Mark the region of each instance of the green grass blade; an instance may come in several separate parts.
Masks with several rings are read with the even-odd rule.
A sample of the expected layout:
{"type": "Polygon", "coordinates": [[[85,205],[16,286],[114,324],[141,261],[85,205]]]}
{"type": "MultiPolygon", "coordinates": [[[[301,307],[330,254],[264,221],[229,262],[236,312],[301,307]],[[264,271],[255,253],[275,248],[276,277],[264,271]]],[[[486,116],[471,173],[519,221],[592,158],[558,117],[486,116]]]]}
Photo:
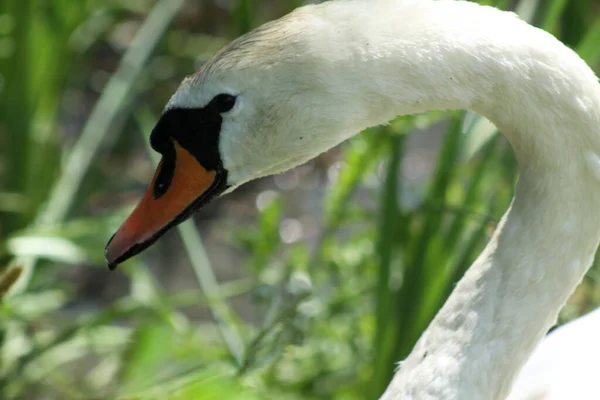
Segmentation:
{"type": "MultiPolygon", "coordinates": [[[[14,12],[12,14],[14,29],[11,42],[14,48],[14,52],[8,60],[0,59],[2,70],[4,88],[0,97],[0,110],[2,110],[2,128],[8,131],[1,136],[5,142],[3,146],[3,158],[7,165],[3,168],[7,173],[0,174],[0,181],[3,189],[13,192],[22,192],[26,179],[27,164],[30,158],[31,120],[33,116],[30,74],[32,61],[30,51],[31,33],[28,27],[33,7],[32,1],[28,0],[10,2],[13,7],[6,7],[14,12]]],[[[5,217],[3,229],[11,230],[19,225],[19,214],[5,217]]]]}
{"type": "Polygon", "coordinates": [[[591,66],[597,65],[600,60],[600,17],[594,23],[582,40],[579,43],[576,48],[577,52],[583,60],[587,62],[591,66]]]}
{"type": "Polygon", "coordinates": [[[183,241],[186,251],[191,262],[199,284],[203,292],[208,299],[211,312],[220,331],[223,339],[229,350],[234,361],[237,366],[243,365],[244,355],[244,343],[236,323],[239,319],[234,312],[221,297],[220,288],[213,271],[207,256],[199,233],[195,227],[193,221],[190,220],[178,226],[179,233],[183,241]]]}
{"type": "Polygon", "coordinates": [[[247,32],[251,30],[254,26],[254,11],[253,0],[236,0],[234,4],[233,17],[235,24],[236,31],[234,36],[238,36],[247,32]]]}
{"type": "Polygon", "coordinates": [[[543,29],[549,32],[556,32],[561,17],[568,3],[568,0],[553,0],[548,7],[547,5],[545,10],[543,20],[540,26],[543,29]]]}
{"type": "Polygon", "coordinates": [[[376,298],[375,331],[373,346],[375,352],[374,357],[373,375],[374,379],[370,389],[370,397],[374,398],[383,392],[389,378],[392,374],[395,360],[391,358],[396,332],[393,324],[390,324],[390,316],[394,306],[390,288],[392,259],[395,246],[396,228],[399,222],[398,201],[399,191],[398,180],[403,152],[404,136],[388,134],[388,144],[390,151],[385,180],[381,197],[376,248],[376,253],[378,257],[377,282],[375,293],[376,298]]]}

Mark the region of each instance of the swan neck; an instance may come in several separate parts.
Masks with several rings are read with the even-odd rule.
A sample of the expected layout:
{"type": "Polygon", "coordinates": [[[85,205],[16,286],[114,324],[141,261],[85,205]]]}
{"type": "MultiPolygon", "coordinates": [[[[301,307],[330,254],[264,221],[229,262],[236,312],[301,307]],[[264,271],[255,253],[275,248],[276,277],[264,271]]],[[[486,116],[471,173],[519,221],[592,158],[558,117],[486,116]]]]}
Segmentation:
{"type": "Polygon", "coordinates": [[[507,395],[516,375],[539,341],[556,320],[558,312],[590,266],[600,239],[600,220],[596,205],[600,194],[598,167],[600,163],[600,89],[596,76],[578,56],[550,35],[528,25],[511,14],[467,2],[429,1],[380,2],[360,12],[361,2],[332,2],[322,14],[329,19],[343,18],[347,23],[331,34],[342,36],[328,55],[334,73],[327,79],[353,102],[351,109],[365,111],[343,119],[361,127],[380,124],[399,114],[412,114],[430,110],[468,109],[486,117],[495,124],[512,145],[520,168],[520,179],[515,198],[487,246],[465,275],[398,371],[382,400],[405,399],[502,399],[507,395]]]}
{"type": "MultiPolygon", "coordinates": [[[[519,162],[527,165],[547,159],[553,162],[558,154],[565,154],[565,146],[572,136],[569,131],[577,128],[597,141],[597,130],[600,96],[596,76],[577,55],[549,34],[525,23],[513,14],[467,2],[418,0],[380,1],[373,2],[347,1],[326,3],[316,7],[320,22],[313,24],[315,37],[308,39],[310,47],[319,49],[320,61],[318,81],[328,82],[328,91],[334,93],[340,105],[330,111],[341,115],[340,141],[347,137],[348,127],[366,127],[384,123],[399,115],[409,115],[431,110],[471,110],[490,119],[511,142],[519,162]]],[[[578,152],[582,149],[567,146],[566,151],[578,152]]]]}

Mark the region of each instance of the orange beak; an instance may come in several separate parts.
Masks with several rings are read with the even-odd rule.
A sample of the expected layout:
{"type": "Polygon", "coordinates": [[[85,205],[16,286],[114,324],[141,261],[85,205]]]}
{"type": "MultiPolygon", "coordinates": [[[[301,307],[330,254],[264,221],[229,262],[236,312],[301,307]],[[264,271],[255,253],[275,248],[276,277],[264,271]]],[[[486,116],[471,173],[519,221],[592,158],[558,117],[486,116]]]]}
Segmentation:
{"type": "Polygon", "coordinates": [[[155,194],[156,181],[164,165],[163,159],[159,164],[150,185],[135,209],[109,241],[105,250],[105,257],[109,267],[112,271],[120,263],[146,249],[168,230],[186,219],[201,206],[224,190],[224,184],[215,171],[208,171],[197,161],[195,157],[173,140],[175,150],[175,168],[167,190],[160,197],[155,194]]]}

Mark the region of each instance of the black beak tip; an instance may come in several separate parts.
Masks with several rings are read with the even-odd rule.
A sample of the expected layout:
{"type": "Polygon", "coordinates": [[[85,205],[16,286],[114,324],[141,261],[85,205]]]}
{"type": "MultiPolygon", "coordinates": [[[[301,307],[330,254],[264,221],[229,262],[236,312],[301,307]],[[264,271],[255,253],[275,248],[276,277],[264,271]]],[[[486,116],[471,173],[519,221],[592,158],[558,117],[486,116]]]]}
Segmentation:
{"type": "Polygon", "coordinates": [[[115,261],[110,261],[108,255],[108,249],[112,241],[115,236],[115,234],[113,234],[107,243],[104,251],[105,261],[107,264],[109,271],[114,271],[117,267],[119,263],[115,261]]]}
{"type": "Polygon", "coordinates": [[[108,255],[108,249],[115,235],[113,235],[107,244],[105,250],[105,260],[110,271],[114,271],[118,265],[124,262],[143,251],[151,245],[161,236],[162,232],[161,232],[145,242],[136,244],[131,247],[124,253],[116,257],[108,255]]]}

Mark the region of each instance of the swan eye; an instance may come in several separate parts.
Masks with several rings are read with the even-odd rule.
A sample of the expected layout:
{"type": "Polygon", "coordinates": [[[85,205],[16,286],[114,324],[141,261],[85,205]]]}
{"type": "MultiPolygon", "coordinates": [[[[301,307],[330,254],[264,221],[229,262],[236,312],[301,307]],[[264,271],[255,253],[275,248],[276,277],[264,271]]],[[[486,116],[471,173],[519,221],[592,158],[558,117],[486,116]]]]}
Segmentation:
{"type": "Polygon", "coordinates": [[[216,107],[219,113],[229,112],[234,106],[236,102],[236,96],[229,94],[221,93],[223,94],[219,94],[213,98],[212,102],[216,107]]]}

